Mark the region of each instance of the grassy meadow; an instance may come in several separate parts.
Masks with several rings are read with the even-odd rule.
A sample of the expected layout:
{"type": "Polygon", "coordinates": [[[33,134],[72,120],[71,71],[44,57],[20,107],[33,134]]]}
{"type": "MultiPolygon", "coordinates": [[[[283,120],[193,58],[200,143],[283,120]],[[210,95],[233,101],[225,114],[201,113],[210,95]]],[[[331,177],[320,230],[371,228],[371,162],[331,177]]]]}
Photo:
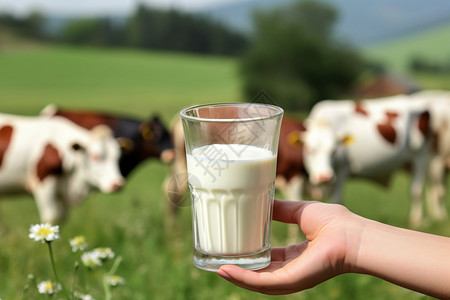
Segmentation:
{"type": "MultiPolygon", "coordinates": [[[[71,286],[74,275],[74,262],[79,260],[79,255],[70,251],[69,239],[77,235],[84,235],[91,247],[110,247],[122,260],[116,273],[126,279],[126,284],[113,290],[111,299],[225,299],[232,300],[257,298],[268,299],[430,299],[424,296],[369,276],[350,274],[340,276],[309,290],[297,294],[275,297],[261,295],[241,289],[227,282],[214,273],[199,270],[192,265],[192,238],[190,208],[180,208],[178,216],[171,223],[166,213],[167,202],[163,197],[161,186],[167,171],[167,166],[156,160],[149,160],[132,173],[124,189],[114,194],[93,193],[83,202],[73,207],[69,217],[60,227],[61,238],[52,243],[58,272],[67,286],[71,286]]],[[[48,103],[73,108],[86,108],[112,112],[144,118],[157,112],[167,125],[182,107],[198,103],[236,101],[242,100],[236,59],[153,52],[60,47],[32,47],[0,52],[0,111],[14,114],[35,115],[48,103]]],[[[26,289],[32,280],[26,278],[32,273],[37,282],[53,278],[46,245],[32,241],[28,236],[30,224],[39,223],[36,207],[29,195],[2,196],[0,204],[0,298],[4,300],[17,299],[39,299],[33,287],[26,289]]],[[[400,173],[395,176],[389,189],[383,189],[365,181],[353,180],[346,185],[344,198],[346,206],[360,215],[397,226],[407,227],[409,204],[407,175],[400,173]]],[[[81,266],[77,272],[77,286],[86,286],[95,299],[104,299],[100,276],[111,267],[110,262],[102,269],[88,273],[81,266]]],[[[450,222],[434,222],[427,220],[420,230],[450,236],[450,222]]],[[[284,246],[288,226],[274,222],[271,242],[275,246],[284,246]]]]}
{"type": "MultiPolygon", "coordinates": [[[[400,73],[407,74],[409,65],[411,58],[417,56],[427,58],[427,60],[437,63],[444,63],[448,64],[449,61],[450,45],[447,41],[450,31],[450,23],[437,27],[424,30],[420,32],[409,35],[373,45],[368,45],[363,49],[366,56],[371,59],[381,62],[392,70],[400,73]]],[[[435,83],[428,81],[423,85],[433,87],[435,83]]],[[[448,82],[449,76],[446,76],[446,82],[448,82]]],[[[449,86],[449,83],[445,83],[445,86],[449,86]]],[[[436,87],[444,88],[441,85],[436,87]]]]}

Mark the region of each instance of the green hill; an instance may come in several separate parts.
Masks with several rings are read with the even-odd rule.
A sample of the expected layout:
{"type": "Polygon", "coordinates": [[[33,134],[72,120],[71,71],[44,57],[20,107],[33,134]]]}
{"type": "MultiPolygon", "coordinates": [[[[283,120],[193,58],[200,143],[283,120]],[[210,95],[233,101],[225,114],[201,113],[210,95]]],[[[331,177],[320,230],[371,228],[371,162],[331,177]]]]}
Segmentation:
{"type": "Polygon", "coordinates": [[[0,84],[0,112],[21,114],[36,114],[47,104],[52,103],[67,107],[96,109],[129,114],[144,118],[155,112],[160,113],[166,119],[170,118],[186,105],[190,105],[209,102],[228,102],[241,100],[236,61],[228,58],[150,51],[96,49],[92,48],[48,47],[41,46],[30,49],[24,48],[0,52],[1,79],[0,84]]]}
{"type": "Polygon", "coordinates": [[[441,62],[449,63],[450,57],[450,44],[447,39],[450,35],[450,22],[448,24],[421,32],[413,35],[380,44],[369,46],[363,49],[364,54],[370,59],[381,62],[386,66],[397,72],[404,73],[408,73],[408,66],[413,56],[420,56],[432,61],[440,63],[441,62]]]}

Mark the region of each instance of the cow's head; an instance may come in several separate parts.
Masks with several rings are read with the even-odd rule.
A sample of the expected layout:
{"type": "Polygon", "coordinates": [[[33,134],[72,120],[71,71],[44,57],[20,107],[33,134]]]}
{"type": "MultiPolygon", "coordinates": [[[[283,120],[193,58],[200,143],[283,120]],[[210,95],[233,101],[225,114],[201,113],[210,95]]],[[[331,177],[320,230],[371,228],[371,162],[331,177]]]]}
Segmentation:
{"type": "Polygon", "coordinates": [[[105,193],[109,193],[117,190],[124,184],[124,180],[119,170],[118,166],[120,155],[120,147],[118,143],[113,137],[111,130],[106,125],[100,125],[89,131],[89,139],[86,141],[75,141],[71,146],[71,150],[73,158],[69,165],[74,175],[73,180],[83,182],[92,187],[96,188],[105,193]]]}
{"type": "Polygon", "coordinates": [[[334,172],[332,166],[332,157],[336,147],[335,136],[329,124],[323,121],[317,122],[319,121],[308,120],[306,124],[307,130],[302,133],[301,137],[303,144],[303,160],[305,168],[309,175],[310,182],[313,184],[318,184],[330,181],[334,176],[334,172]]]}
{"type": "Polygon", "coordinates": [[[174,146],[170,134],[158,117],[155,116],[150,119],[142,123],[139,127],[139,133],[140,135],[137,140],[137,146],[136,144],[138,155],[142,158],[140,159],[145,159],[149,157],[159,157],[162,161],[166,162],[170,161],[173,157],[173,150],[174,146]]]}
{"type": "Polygon", "coordinates": [[[309,179],[312,184],[320,184],[329,182],[333,180],[335,176],[335,173],[333,167],[333,159],[339,146],[346,146],[352,144],[352,135],[339,132],[336,132],[329,123],[323,120],[307,120],[306,125],[306,130],[300,135],[303,143],[303,160],[305,168],[309,176],[309,179]]]}

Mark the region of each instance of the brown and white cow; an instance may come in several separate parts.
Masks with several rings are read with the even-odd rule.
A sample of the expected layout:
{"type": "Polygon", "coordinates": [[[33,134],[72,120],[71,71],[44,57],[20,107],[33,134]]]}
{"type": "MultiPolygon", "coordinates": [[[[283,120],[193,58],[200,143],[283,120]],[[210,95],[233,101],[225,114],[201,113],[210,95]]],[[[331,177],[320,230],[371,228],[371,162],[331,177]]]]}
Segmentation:
{"type": "Polygon", "coordinates": [[[413,227],[420,224],[422,217],[422,211],[421,198],[426,178],[429,150],[430,137],[429,130],[429,113],[426,105],[418,102],[411,103],[408,96],[400,95],[380,99],[357,102],[351,101],[323,101],[314,106],[305,122],[307,129],[303,135],[304,164],[312,184],[331,183],[332,188],[331,197],[334,203],[341,202],[342,188],[347,178],[352,177],[364,178],[385,184],[393,172],[406,165],[411,165],[413,175],[411,185],[412,206],[410,212],[410,222],[413,227]]]}
{"type": "Polygon", "coordinates": [[[63,118],[58,117],[50,118],[44,116],[38,117],[26,117],[4,114],[0,114],[0,194],[27,192],[34,196],[41,220],[45,222],[53,223],[63,219],[66,214],[69,203],[76,203],[85,198],[92,188],[98,188],[101,192],[109,193],[119,189],[125,182],[119,171],[118,164],[120,152],[120,147],[106,126],[100,126],[88,131],[63,118]]]}
{"type": "Polygon", "coordinates": [[[428,211],[435,219],[442,219],[447,218],[447,212],[444,200],[446,191],[446,176],[450,167],[450,92],[443,90],[425,90],[410,95],[410,102],[417,102],[422,105],[426,105],[430,113],[430,126],[432,134],[432,139],[431,143],[428,173],[428,179],[429,187],[427,195],[428,211]]]}

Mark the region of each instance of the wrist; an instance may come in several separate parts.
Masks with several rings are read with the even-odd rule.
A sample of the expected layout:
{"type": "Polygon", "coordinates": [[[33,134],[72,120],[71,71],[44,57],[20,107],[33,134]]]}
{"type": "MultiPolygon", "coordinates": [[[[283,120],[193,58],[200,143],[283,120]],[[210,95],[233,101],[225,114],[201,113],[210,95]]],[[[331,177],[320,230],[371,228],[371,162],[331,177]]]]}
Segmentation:
{"type": "Polygon", "coordinates": [[[366,238],[371,226],[373,226],[372,221],[355,214],[351,212],[351,216],[348,220],[349,224],[346,224],[347,231],[346,234],[346,248],[344,262],[344,273],[361,273],[360,258],[363,242],[366,238]]]}

